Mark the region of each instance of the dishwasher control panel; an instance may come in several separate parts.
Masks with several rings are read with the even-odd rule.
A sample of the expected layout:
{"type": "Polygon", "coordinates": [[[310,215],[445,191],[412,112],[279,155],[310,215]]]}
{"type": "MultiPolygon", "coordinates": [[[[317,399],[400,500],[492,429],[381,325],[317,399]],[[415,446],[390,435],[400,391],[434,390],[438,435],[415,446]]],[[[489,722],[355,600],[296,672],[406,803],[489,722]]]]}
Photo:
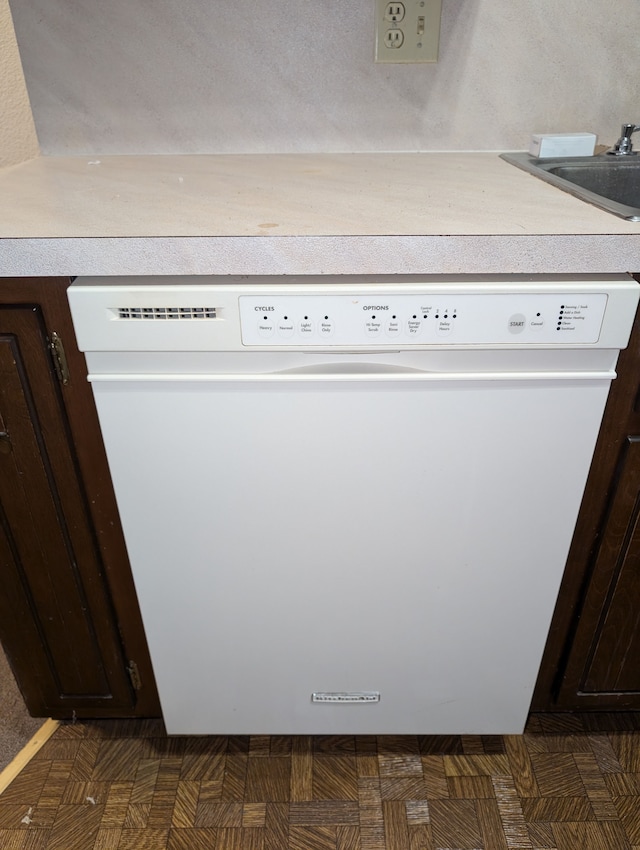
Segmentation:
{"type": "Polygon", "coordinates": [[[453,344],[468,345],[594,344],[598,342],[607,304],[606,293],[486,293],[478,294],[444,291],[416,294],[272,294],[239,296],[239,301],[242,342],[244,346],[302,347],[323,346],[355,347],[453,344]]]}
{"type": "Polygon", "coordinates": [[[543,276],[483,276],[476,278],[398,276],[221,276],[111,277],[78,278],[69,288],[69,301],[79,348],[88,352],[124,352],[323,351],[421,350],[456,348],[591,348],[616,349],[626,347],[637,306],[640,285],[626,275],[543,276]]]}

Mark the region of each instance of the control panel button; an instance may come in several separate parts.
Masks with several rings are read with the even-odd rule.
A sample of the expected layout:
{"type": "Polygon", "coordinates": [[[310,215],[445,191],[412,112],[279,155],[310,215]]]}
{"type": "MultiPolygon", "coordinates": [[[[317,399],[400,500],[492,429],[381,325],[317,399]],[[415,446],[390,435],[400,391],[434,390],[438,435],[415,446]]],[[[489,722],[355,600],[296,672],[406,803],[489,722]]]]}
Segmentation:
{"type": "Polygon", "coordinates": [[[529,327],[532,332],[539,332],[543,330],[545,323],[541,313],[536,313],[531,319],[529,323],[529,327]]]}
{"type": "Polygon", "coordinates": [[[374,316],[371,316],[365,323],[365,332],[368,337],[378,337],[382,335],[383,331],[383,326],[382,321],[378,319],[374,316]]]}
{"type": "Polygon", "coordinates": [[[421,317],[417,315],[413,315],[413,316],[409,318],[406,324],[406,332],[409,337],[417,337],[420,335],[422,328],[422,321],[421,317]]]}
{"type": "Polygon", "coordinates": [[[277,332],[279,337],[285,338],[289,338],[293,337],[295,329],[294,322],[287,315],[284,318],[277,322],[277,332]]]}
{"type": "Polygon", "coordinates": [[[314,333],[314,323],[307,317],[303,317],[300,321],[298,325],[298,330],[301,337],[305,339],[312,337],[314,333]]]}
{"type": "Polygon", "coordinates": [[[318,322],[318,332],[321,338],[326,338],[331,337],[334,333],[335,329],[333,320],[329,316],[325,316],[318,322]]]}
{"type": "Polygon", "coordinates": [[[392,337],[396,337],[400,336],[401,332],[401,322],[395,317],[393,317],[386,322],[385,331],[387,336],[392,337]]]}
{"type": "Polygon", "coordinates": [[[517,313],[510,316],[508,320],[508,327],[509,333],[514,334],[518,334],[522,333],[525,329],[526,325],[526,318],[522,313],[517,313]]]}
{"type": "Polygon", "coordinates": [[[260,338],[269,338],[273,336],[275,331],[275,322],[272,316],[263,315],[258,322],[258,334],[260,338]]]}

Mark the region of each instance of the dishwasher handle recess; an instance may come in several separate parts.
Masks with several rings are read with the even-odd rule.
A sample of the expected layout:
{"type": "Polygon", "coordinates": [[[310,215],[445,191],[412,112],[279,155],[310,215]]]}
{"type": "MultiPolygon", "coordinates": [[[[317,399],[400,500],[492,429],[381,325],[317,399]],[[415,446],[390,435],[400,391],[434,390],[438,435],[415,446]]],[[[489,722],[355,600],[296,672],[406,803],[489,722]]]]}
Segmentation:
{"type": "Polygon", "coordinates": [[[133,383],[145,382],[152,383],[245,383],[278,384],[335,382],[344,383],[359,383],[394,382],[421,383],[490,381],[522,381],[613,380],[617,376],[614,370],[494,371],[475,372],[471,371],[450,372],[444,371],[427,371],[404,367],[382,367],[377,364],[330,364],[332,365],[310,366],[273,372],[199,373],[91,373],[87,379],[94,383],[112,383],[116,382],[133,383]]]}

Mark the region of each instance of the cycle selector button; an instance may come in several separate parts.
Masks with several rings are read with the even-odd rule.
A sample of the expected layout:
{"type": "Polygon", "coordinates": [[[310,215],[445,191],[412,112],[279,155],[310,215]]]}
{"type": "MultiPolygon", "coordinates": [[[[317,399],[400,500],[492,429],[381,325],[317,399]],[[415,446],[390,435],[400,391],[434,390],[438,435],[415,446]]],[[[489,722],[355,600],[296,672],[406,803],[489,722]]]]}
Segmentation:
{"type": "Polygon", "coordinates": [[[301,319],[298,325],[298,330],[301,337],[305,338],[313,336],[314,330],[314,324],[309,318],[305,317],[301,319]]]}
{"type": "Polygon", "coordinates": [[[322,337],[329,337],[333,335],[335,330],[334,321],[328,316],[326,316],[318,322],[318,334],[322,337]]]}
{"type": "Polygon", "coordinates": [[[275,331],[275,321],[272,317],[264,315],[258,320],[258,335],[262,338],[269,338],[273,336],[275,331]]]}
{"type": "Polygon", "coordinates": [[[286,315],[283,319],[279,320],[277,326],[278,336],[285,338],[289,338],[293,337],[295,330],[295,326],[294,321],[287,316],[286,315]]]}

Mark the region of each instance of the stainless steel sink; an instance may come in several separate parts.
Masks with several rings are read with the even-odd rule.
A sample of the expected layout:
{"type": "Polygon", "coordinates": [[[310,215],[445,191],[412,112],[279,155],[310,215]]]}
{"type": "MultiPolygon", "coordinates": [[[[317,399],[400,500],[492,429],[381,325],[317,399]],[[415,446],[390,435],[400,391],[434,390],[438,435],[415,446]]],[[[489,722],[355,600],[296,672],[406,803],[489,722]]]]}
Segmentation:
{"type": "Polygon", "coordinates": [[[577,197],[611,213],[631,221],[640,221],[640,156],[615,157],[604,154],[587,157],[547,158],[536,158],[526,153],[509,153],[500,155],[504,160],[577,197]]]}

